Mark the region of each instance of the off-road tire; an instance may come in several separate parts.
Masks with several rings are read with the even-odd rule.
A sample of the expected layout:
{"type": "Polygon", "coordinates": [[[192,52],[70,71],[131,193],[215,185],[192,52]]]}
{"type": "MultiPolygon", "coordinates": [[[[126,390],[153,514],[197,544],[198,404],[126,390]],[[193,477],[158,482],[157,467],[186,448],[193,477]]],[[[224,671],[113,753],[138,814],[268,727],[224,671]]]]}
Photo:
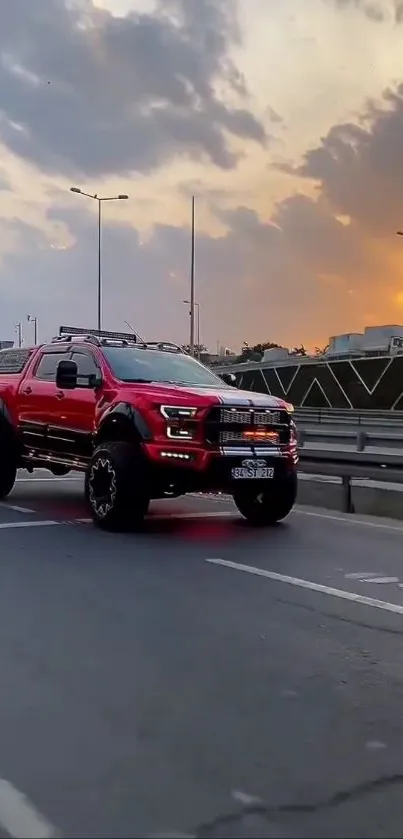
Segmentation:
{"type": "Polygon", "coordinates": [[[291,511],[296,501],[298,486],[298,482],[296,473],[292,473],[286,477],[270,482],[270,486],[265,485],[255,486],[251,483],[247,486],[240,487],[234,490],[233,499],[239,511],[250,524],[257,527],[272,526],[285,518],[291,511]]]}
{"type": "Polygon", "coordinates": [[[17,472],[17,460],[15,448],[11,443],[10,439],[2,439],[0,436],[0,499],[4,499],[9,495],[13,488],[16,480],[17,472]]]}
{"type": "Polygon", "coordinates": [[[150,498],[147,488],[146,464],[140,449],[129,443],[123,442],[104,442],[95,449],[85,477],[85,497],[94,523],[104,530],[117,531],[135,530],[141,527],[148,509],[150,498]]]}

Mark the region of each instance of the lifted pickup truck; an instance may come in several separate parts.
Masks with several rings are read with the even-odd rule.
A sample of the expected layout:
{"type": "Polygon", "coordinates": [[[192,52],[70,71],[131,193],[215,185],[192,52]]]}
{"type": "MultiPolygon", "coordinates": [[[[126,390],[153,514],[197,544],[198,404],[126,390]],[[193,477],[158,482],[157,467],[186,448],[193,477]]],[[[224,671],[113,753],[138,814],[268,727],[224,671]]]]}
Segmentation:
{"type": "Polygon", "coordinates": [[[151,499],[173,497],[196,491],[224,491],[231,494],[241,514],[256,526],[273,524],[288,515],[295,502],[297,490],[297,441],[291,406],[281,399],[265,394],[239,391],[172,343],[139,343],[133,335],[61,327],[59,336],[49,344],[30,348],[0,350],[0,497],[5,498],[13,488],[18,468],[46,468],[59,477],[74,469],[85,473],[85,495],[95,524],[110,530],[134,528],[143,521],[151,499]]]}

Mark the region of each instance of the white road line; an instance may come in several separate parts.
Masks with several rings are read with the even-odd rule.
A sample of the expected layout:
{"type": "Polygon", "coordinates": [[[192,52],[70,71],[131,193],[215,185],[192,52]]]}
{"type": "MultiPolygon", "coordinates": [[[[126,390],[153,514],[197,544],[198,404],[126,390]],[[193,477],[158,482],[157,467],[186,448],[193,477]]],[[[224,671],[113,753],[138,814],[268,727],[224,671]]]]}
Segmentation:
{"type": "Polygon", "coordinates": [[[368,597],[355,593],[337,589],[328,586],[262,569],[232,562],[227,560],[211,558],[205,561],[211,564],[226,567],[230,569],[240,571],[254,575],[267,578],[277,582],[286,583],[298,587],[325,594],[335,597],[386,611],[403,615],[403,606],[396,604],[368,597]]]}
{"type": "Polygon", "coordinates": [[[2,508],[13,511],[23,513],[32,513],[36,512],[33,509],[29,508],[12,505],[6,502],[0,502],[0,508],[2,508]]]}
{"type": "Polygon", "coordinates": [[[21,528],[42,527],[53,526],[62,524],[63,522],[51,520],[40,521],[36,521],[30,520],[31,521],[10,522],[4,523],[0,523],[0,529],[17,529],[21,528]]]}
{"type": "Polygon", "coordinates": [[[294,509],[291,514],[297,514],[324,519],[331,520],[357,526],[369,527],[386,530],[399,532],[403,534],[403,522],[401,526],[397,526],[386,524],[379,522],[372,522],[363,520],[356,517],[355,514],[351,514],[339,516],[299,509],[294,509]]]}
{"type": "MultiPolygon", "coordinates": [[[[151,514],[146,518],[145,522],[160,521],[164,521],[180,519],[199,519],[201,518],[205,519],[214,518],[234,518],[234,513],[218,511],[204,511],[206,512],[184,513],[158,514],[151,514]]],[[[92,523],[92,518],[84,518],[74,519],[72,523],[75,522],[82,524],[92,523]]]]}
{"type": "Polygon", "coordinates": [[[60,834],[54,827],[45,817],[41,815],[27,797],[20,792],[10,783],[6,780],[0,778],[0,823],[10,836],[16,839],[55,839],[55,837],[60,837],[60,834]]]}
{"type": "Polygon", "coordinates": [[[67,483],[81,481],[80,477],[76,478],[72,477],[71,478],[65,477],[35,477],[33,478],[17,478],[15,483],[26,483],[30,484],[40,482],[50,483],[59,482],[67,483]]]}
{"type": "Polygon", "coordinates": [[[377,584],[394,584],[399,583],[399,578],[397,577],[371,577],[369,578],[364,578],[363,577],[362,582],[377,584]]]}

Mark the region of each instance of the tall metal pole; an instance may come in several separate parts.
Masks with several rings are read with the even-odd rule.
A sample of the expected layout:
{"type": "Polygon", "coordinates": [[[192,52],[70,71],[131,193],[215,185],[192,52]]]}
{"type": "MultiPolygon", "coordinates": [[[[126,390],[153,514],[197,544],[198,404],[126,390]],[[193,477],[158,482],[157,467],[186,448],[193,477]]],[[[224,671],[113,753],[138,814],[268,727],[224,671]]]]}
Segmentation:
{"type": "Polygon", "coordinates": [[[102,284],[101,267],[101,208],[102,200],[98,197],[98,262],[98,330],[101,331],[101,323],[102,319],[101,308],[102,304],[101,297],[102,284]]]}
{"type": "Polygon", "coordinates": [[[22,344],[22,325],[21,321],[17,323],[15,328],[17,332],[18,338],[18,347],[21,348],[22,344]]]}
{"type": "Polygon", "coordinates": [[[192,200],[192,215],[191,238],[191,260],[190,283],[190,353],[193,357],[195,353],[194,319],[195,301],[195,274],[194,270],[195,266],[195,199],[193,195],[192,200]]]}
{"type": "Polygon", "coordinates": [[[27,320],[28,322],[32,322],[34,325],[34,342],[35,346],[37,345],[38,341],[38,320],[37,316],[29,315],[27,315],[27,320]]]}
{"type": "Polygon", "coordinates": [[[70,187],[70,191],[72,192],[92,199],[98,201],[98,296],[97,308],[98,312],[98,330],[101,330],[102,312],[102,297],[101,299],[102,289],[101,262],[101,203],[105,201],[128,200],[128,194],[120,194],[113,196],[98,196],[98,194],[90,194],[77,187],[70,187]]]}
{"type": "Polygon", "coordinates": [[[200,361],[200,356],[201,352],[200,347],[200,304],[196,302],[197,312],[197,356],[200,361]]]}

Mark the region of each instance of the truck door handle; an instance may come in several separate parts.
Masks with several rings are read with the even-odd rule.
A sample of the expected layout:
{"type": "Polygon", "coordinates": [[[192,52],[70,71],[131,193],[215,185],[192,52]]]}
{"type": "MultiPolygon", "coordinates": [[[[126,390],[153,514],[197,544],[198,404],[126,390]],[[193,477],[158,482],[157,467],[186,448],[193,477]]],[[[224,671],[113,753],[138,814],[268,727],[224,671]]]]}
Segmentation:
{"type": "Polygon", "coordinates": [[[23,393],[28,395],[32,393],[32,388],[29,386],[28,386],[22,390],[23,393]]]}
{"type": "Polygon", "coordinates": [[[56,394],[56,398],[60,400],[64,398],[65,398],[65,396],[64,392],[60,391],[59,390],[56,394]]]}

